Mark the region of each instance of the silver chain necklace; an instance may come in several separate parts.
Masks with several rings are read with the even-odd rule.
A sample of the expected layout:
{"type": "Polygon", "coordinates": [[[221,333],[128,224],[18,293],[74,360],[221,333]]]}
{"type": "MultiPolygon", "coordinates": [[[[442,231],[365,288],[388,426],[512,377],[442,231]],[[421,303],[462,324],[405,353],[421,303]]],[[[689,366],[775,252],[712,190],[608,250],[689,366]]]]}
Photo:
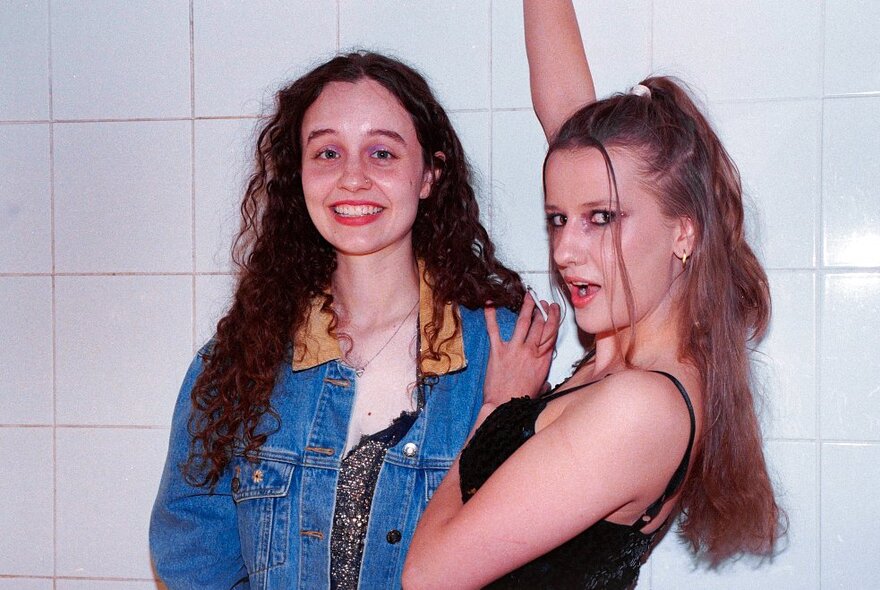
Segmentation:
{"type": "Polygon", "coordinates": [[[401,330],[403,326],[412,315],[419,303],[418,298],[415,303],[391,335],[379,349],[365,362],[359,366],[352,366],[354,369],[357,377],[361,377],[364,373],[366,369],[374,359],[378,357],[381,352],[385,349],[401,330]]]}

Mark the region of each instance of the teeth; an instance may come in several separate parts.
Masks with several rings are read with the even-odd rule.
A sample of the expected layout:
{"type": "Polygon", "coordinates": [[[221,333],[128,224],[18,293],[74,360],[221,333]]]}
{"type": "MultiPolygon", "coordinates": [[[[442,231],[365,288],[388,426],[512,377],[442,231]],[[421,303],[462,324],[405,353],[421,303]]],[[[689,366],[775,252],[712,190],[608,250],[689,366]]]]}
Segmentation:
{"type": "Polygon", "coordinates": [[[338,205],[333,207],[334,212],[339,215],[347,217],[356,217],[376,214],[383,210],[383,207],[368,205],[338,205]]]}

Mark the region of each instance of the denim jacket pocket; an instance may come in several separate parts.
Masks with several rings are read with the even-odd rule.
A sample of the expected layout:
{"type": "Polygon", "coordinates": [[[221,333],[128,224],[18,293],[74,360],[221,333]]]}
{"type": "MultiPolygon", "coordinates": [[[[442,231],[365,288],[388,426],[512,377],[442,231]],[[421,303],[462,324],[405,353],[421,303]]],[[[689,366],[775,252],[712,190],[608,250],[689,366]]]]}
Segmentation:
{"type": "Polygon", "coordinates": [[[233,476],[231,482],[232,496],[237,508],[237,516],[242,556],[249,572],[253,574],[285,563],[287,556],[291,515],[290,487],[295,467],[293,463],[266,458],[258,454],[254,462],[239,455],[234,456],[232,462],[233,476]]]}

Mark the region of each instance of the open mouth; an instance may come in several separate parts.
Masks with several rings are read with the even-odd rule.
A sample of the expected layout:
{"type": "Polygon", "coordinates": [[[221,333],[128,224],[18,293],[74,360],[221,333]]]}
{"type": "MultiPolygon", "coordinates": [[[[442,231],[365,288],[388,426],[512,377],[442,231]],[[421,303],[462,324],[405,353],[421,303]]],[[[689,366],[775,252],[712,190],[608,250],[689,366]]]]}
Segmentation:
{"type": "Polygon", "coordinates": [[[337,215],[348,218],[354,218],[375,215],[384,210],[384,208],[376,205],[362,205],[340,204],[332,207],[333,212],[337,215]]]}
{"type": "Polygon", "coordinates": [[[570,289],[573,305],[577,306],[585,304],[601,289],[600,285],[580,280],[570,280],[565,282],[567,282],[570,289]]]}

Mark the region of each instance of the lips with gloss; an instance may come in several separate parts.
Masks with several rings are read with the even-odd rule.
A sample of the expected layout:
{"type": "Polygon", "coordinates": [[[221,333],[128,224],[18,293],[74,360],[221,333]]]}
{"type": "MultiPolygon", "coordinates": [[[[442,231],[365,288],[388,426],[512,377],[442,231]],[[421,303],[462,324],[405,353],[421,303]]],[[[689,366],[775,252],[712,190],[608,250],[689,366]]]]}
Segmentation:
{"type": "Polygon", "coordinates": [[[363,201],[342,201],[333,204],[329,207],[335,220],[340,224],[352,226],[362,226],[376,221],[384,210],[385,208],[373,202],[363,201]]]}

